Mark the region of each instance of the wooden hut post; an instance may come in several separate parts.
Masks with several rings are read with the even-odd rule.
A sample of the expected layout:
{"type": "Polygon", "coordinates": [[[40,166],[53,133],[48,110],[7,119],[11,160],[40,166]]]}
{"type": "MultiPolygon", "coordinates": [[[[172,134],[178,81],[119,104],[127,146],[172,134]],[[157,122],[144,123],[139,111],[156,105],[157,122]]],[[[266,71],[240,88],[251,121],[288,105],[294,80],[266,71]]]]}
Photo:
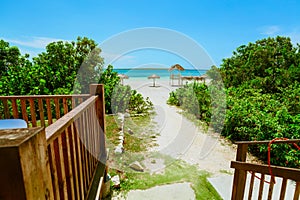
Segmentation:
{"type": "Polygon", "coordinates": [[[0,199],[54,199],[51,181],[50,169],[48,159],[46,137],[44,128],[38,127],[40,128],[13,129],[0,131],[0,199]]]}

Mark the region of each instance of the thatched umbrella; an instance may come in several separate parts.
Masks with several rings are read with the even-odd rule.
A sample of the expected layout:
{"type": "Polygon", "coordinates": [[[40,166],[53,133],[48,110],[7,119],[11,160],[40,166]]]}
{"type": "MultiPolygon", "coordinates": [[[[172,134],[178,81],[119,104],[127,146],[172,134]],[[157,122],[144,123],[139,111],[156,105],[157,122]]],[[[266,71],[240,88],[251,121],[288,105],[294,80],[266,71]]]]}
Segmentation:
{"type": "Polygon", "coordinates": [[[159,79],[161,77],[155,74],[152,75],[147,78],[149,79],[153,79],[153,87],[155,87],[155,79],[159,79]]]}
{"type": "Polygon", "coordinates": [[[121,80],[121,84],[123,85],[123,79],[128,79],[129,77],[127,75],[123,74],[118,74],[118,76],[121,80]]]}

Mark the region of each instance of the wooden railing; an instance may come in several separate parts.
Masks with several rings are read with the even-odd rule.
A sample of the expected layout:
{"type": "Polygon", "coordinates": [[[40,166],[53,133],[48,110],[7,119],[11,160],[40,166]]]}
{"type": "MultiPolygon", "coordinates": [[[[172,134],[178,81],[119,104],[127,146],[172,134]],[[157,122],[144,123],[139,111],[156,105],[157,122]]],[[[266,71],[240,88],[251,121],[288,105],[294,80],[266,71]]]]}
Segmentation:
{"type": "MultiPolygon", "coordinates": [[[[280,192],[278,196],[278,199],[282,200],[288,197],[293,197],[293,200],[298,200],[300,193],[300,169],[281,167],[271,165],[271,166],[259,164],[247,163],[246,160],[248,148],[248,145],[268,145],[270,141],[247,141],[245,142],[237,142],[238,147],[237,151],[236,160],[231,162],[231,167],[235,169],[233,184],[232,193],[232,200],[252,199],[255,192],[259,200],[262,199],[264,190],[264,184],[269,184],[268,190],[264,192],[268,192],[267,199],[272,199],[273,193],[274,186],[275,182],[270,177],[272,171],[272,175],[277,179],[276,184],[280,184],[280,192]],[[295,182],[295,186],[292,193],[287,193],[287,184],[289,180],[295,182]],[[259,180],[259,187],[258,191],[253,191],[255,179],[259,180]],[[247,180],[249,186],[249,190],[245,192],[247,180]],[[266,178],[269,175],[270,182],[266,183],[266,178]],[[248,171],[250,175],[247,176],[248,171]]],[[[280,141],[273,142],[279,144],[288,143],[299,143],[300,140],[282,140],[280,141]]]]}
{"type": "MultiPolygon", "coordinates": [[[[24,196],[28,199],[94,199],[99,192],[101,183],[106,175],[105,125],[104,120],[105,115],[104,102],[104,94],[103,85],[91,85],[91,96],[86,100],[72,110],[67,113],[45,129],[43,128],[31,128],[18,130],[18,136],[26,134],[32,130],[36,132],[32,134],[31,139],[15,139],[18,141],[23,141],[24,143],[21,153],[19,153],[21,168],[23,176],[16,184],[24,184],[19,188],[25,188],[24,196]],[[30,182],[38,178],[38,174],[43,181],[43,185],[38,188],[30,182]],[[33,169],[26,169],[27,163],[32,165],[33,169]],[[34,138],[37,135],[43,135],[38,139],[34,138]],[[30,145],[25,145],[25,143],[30,143],[30,145]]],[[[15,199],[21,196],[6,196],[9,189],[5,188],[6,191],[2,191],[0,187],[0,197],[11,199],[15,199]]],[[[7,140],[2,141],[0,136],[0,157],[2,148],[7,151],[8,146],[5,144],[7,140]]],[[[0,177],[9,177],[4,170],[0,172],[0,177]]],[[[5,184],[9,180],[1,179],[0,186],[5,184]]],[[[11,187],[10,195],[16,195],[11,187]]],[[[12,132],[14,138],[17,132],[12,132]]],[[[12,176],[17,172],[12,171],[12,176]]],[[[4,138],[12,138],[10,135],[4,138]]],[[[4,155],[10,156],[6,152],[4,155]]],[[[7,169],[11,169],[8,165],[7,169]]],[[[18,144],[18,147],[22,145],[18,144]]],[[[3,168],[0,164],[2,170],[3,168]]]]}
{"type": "Polygon", "coordinates": [[[67,113],[85,100],[91,95],[87,94],[82,94],[80,95],[43,95],[21,96],[0,96],[0,119],[9,119],[13,118],[17,119],[21,118],[25,120],[30,127],[48,126],[61,117],[67,113]]]}

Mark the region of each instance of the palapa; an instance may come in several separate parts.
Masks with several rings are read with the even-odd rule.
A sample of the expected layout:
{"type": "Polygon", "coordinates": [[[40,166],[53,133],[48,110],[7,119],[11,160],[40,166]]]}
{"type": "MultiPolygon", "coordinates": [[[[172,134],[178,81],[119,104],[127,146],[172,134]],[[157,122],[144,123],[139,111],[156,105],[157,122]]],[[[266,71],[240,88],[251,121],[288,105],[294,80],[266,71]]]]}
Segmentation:
{"type": "Polygon", "coordinates": [[[153,79],[153,87],[155,87],[155,79],[159,79],[161,77],[155,74],[150,75],[152,76],[148,76],[148,79],[153,79]]]}

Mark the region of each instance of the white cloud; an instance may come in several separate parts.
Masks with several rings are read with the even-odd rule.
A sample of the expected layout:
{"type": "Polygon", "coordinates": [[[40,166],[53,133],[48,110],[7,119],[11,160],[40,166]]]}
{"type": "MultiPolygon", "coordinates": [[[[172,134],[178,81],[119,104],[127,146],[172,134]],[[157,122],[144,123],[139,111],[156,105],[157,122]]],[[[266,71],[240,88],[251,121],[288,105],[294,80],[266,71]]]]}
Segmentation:
{"type": "Polygon", "coordinates": [[[2,38],[6,41],[15,45],[19,45],[21,46],[34,48],[38,48],[42,49],[46,47],[49,43],[57,41],[68,41],[66,40],[54,38],[42,37],[27,37],[23,39],[16,39],[2,38]]]}
{"type": "Polygon", "coordinates": [[[261,34],[266,35],[273,35],[277,33],[281,30],[279,26],[273,25],[269,26],[266,26],[259,28],[261,34]]]}

